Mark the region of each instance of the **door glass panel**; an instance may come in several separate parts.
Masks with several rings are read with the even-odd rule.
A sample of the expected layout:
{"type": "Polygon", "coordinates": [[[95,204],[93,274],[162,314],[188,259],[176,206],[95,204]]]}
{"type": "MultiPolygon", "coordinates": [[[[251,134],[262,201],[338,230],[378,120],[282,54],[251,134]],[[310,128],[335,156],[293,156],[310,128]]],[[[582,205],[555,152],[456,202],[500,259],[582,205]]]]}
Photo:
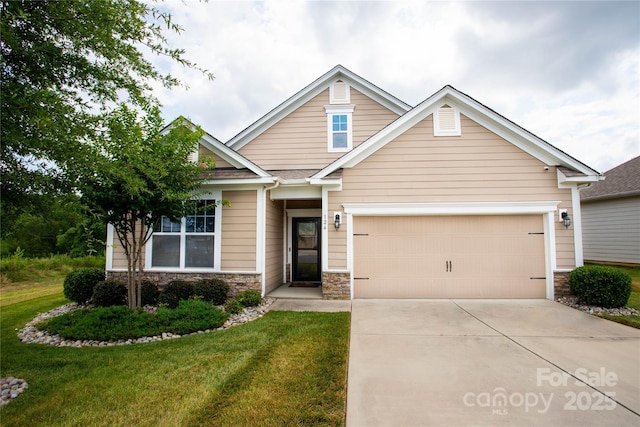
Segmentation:
{"type": "Polygon", "coordinates": [[[295,229],[296,234],[295,238],[294,269],[294,281],[320,281],[320,267],[319,258],[320,254],[318,226],[319,224],[319,219],[297,219],[295,222],[295,229]]]}

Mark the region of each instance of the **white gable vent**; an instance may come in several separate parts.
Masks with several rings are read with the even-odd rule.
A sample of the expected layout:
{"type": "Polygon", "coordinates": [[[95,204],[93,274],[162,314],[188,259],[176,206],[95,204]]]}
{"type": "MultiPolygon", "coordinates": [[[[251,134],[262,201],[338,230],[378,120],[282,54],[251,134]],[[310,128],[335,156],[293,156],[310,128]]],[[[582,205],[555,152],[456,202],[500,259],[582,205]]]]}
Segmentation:
{"type": "Polygon", "coordinates": [[[196,163],[198,162],[199,154],[199,145],[197,145],[195,150],[188,155],[187,160],[190,162],[196,163]]]}
{"type": "Polygon", "coordinates": [[[346,104],[350,103],[350,91],[349,85],[345,82],[341,80],[336,80],[330,87],[330,104],[346,104]]]}
{"type": "Polygon", "coordinates": [[[459,112],[454,108],[446,104],[438,108],[434,116],[434,136],[461,136],[460,119],[459,112]]]}

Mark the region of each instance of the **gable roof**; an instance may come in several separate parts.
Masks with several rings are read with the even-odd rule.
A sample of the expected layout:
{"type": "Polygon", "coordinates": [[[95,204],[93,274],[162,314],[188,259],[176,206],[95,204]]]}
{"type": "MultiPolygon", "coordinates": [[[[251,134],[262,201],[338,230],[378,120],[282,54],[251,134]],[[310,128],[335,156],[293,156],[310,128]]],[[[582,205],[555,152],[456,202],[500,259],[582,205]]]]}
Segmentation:
{"type": "Polygon", "coordinates": [[[606,180],[595,183],[590,187],[581,191],[581,200],[585,201],[640,195],[640,156],[638,156],[605,172],[606,180]]]}
{"type": "Polygon", "coordinates": [[[403,114],[412,107],[342,66],[338,65],[289,98],[228,141],[226,145],[234,149],[238,150],[305,103],[322,92],[328,89],[332,82],[338,79],[348,82],[350,86],[399,115],[403,114]]]}
{"type": "Polygon", "coordinates": [[[447,85],[374,135],[354,149],[338,159],[317,173],[311,178],[323,178],[339,168],[349,168],[353,167],[431,114],[440,106],[445,103],[457,109],[462,114],[510,142],[549,166],[561,166],[577,172],[584,176],[584,182],[596,181],[600,179],[600,174],[591,168],[506,118],[462,92],[449,85],[447,85]]]}

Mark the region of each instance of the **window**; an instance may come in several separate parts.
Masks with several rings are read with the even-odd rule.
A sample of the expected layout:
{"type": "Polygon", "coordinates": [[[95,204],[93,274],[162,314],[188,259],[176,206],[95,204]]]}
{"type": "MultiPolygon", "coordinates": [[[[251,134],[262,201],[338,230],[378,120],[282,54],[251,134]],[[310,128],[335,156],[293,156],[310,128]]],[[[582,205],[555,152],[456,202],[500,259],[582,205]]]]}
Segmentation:
{"type": "Polygon", "coordinates": [[[352,148],[352,113],[355,108],[351,105],[346,106],[324,106],[327,113],[328,135],[328,152],[341,152],[350,151],[352,148]]]}
{"type": "Polygon", "coordinates": [[[215,200],[200,200],[197,206],[196,212],[177,222],[173,222],[165,216],[155,229],[152,237],[150,258],[152,268],[214,268],[215,262],[216,208],[215,200]]]}

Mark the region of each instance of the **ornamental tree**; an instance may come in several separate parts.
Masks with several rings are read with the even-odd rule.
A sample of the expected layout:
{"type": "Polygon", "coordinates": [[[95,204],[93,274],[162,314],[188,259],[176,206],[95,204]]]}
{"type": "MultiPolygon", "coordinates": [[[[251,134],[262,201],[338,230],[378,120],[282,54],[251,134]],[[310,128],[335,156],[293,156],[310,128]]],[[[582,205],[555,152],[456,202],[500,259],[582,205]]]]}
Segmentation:
{"type": "Polygon", "coordinates": [[[127,260],[128,306],[133,309],[141,306],[142,259],[143,249],[151,236],[154,228],[164,215],[175,221],[196,209],[195,197],[200,193],[204,169],[213,168],[212,164],[196,164],[187,160],[188,156],[195,148],[204,132],[200,127],[195,127],[184,118],[179,118],[164,128],[157,108],[153,108],[144,115],[124,104],[107,116],[104,129],[99,138],[100,155],[83,173],[82,197],[85,203],[114,227],[115,234],[127,260]]]}

